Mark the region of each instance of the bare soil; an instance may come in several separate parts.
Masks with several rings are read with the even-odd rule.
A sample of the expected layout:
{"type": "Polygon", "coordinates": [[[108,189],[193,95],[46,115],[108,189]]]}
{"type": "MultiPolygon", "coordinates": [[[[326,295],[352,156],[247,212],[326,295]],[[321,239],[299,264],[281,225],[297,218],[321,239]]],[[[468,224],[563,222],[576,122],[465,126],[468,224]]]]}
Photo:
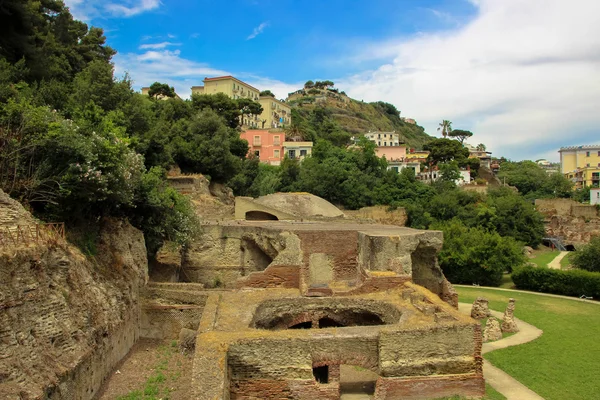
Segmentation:
{"type": "Polygon", "coordinates": [[[192,400],[190,392],[193,353],[182,353],[174,341],[140,339],[132,348],[128,354],[116,367],[99,391],[96,400],[113,400],[117,399],[130,400],[168,400],[192,400]]]}

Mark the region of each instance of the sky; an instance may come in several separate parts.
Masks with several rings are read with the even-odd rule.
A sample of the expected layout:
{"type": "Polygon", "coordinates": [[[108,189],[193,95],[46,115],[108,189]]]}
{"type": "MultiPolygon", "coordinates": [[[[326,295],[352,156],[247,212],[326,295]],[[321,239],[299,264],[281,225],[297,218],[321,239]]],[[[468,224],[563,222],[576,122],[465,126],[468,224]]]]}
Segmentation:
{"type": "Polygon", "coordinates": [[[279,99],[302,87],[307,80],[332,80],[352,98],[367,101],[384,101],[394,104],[404,117],[414,118],[430,135],[438,135],[437,128],[442,119],[452,120],[452,128],[470,130],[475,134],[470,144],[484,143],[493,154],[514,160],[546,158],[557,162],[559,147],[600,143],[600,0],[177,0],[64,0],[76,18],[104,29],[108,44],[119,52],[113,59],[117,76],[129,73],[137,90],[156,81],[170,83],[181,97],[189,97],[191,86],[200,85],[206,76],[232,75],[262,90],[271,89],[279,99]]]}

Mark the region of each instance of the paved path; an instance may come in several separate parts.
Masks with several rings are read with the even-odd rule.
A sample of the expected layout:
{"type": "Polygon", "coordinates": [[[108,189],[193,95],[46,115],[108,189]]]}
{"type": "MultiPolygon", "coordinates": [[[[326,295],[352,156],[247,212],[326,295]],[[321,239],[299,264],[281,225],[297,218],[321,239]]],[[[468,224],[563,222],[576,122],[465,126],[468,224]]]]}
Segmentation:
{"type": "MultiPolygon", "coordinates": [[[[484,360],[483,367],[484,377],[487,383],[507,398],[507,400],[545,400],[540,396],[503,371],[495,367],[486,360],[484,360]]],[[[514,318],[520,331],[515,334],[495,342],[484,343],[482,347],[482,354],[495,350],[529,342],[541,336],[543,331],[521,320],[514,318]]],[[[469,316],[472,304],[463,303],[459,303],[459,310],[469,316]]],[[[503,318],[503,313],[491,310],[492,317],[503,318]]]]}
{"type": "Polygon", "coordinates": [[[548,262],[548,267],[552,269],[561,269],[561,265],[560,263],[563,258],[570,252],[567,251],[561,251],[549,264],[548,262]]]}

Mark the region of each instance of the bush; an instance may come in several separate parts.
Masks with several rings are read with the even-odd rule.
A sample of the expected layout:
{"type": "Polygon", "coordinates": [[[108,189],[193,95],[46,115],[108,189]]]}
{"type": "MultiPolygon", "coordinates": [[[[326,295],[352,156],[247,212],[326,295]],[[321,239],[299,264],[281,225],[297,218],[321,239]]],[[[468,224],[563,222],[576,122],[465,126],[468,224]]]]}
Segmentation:
{"type": "Polygon", "coordinates": [[[431,228],[443,230],[444,234],[444,244],[439,256],[440,264],[445,275],[450,282],[464,284],[478,284],[488,286],[500,286],[502,279],[503,273],[522,266],[525,260],[522,250],[522,244],[509,237],[503,237],[496,233],[477,227],[467,227],[457,219],[441,224],[433,224],[431,228]]]}
{"type": "Polygon", "coordinates": [[[529,290],[539,292],[578,297],[582,295],[590,296],[596,298],[600,298],[600,273],[577,270],[556,270],[554,269],[526,266],[516,270],[512,275],[512,279],[518,289],[525,290],[529,290]]]}
{"type": "Polygon", "coordinates": [[[594,272],[600,272],[600,236],[591,239],[590,243],[584,246],[579,250],[571,255],[570,259],[573,265],[578,268],[581,269],[594,272]]]}

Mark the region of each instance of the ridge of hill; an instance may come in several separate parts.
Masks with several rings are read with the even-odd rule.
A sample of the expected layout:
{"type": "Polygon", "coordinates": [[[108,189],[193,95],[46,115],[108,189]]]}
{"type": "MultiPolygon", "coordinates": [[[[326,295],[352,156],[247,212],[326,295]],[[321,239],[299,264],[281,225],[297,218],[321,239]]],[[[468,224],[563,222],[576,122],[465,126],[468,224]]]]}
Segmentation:
{"type": "Polygon", "coordinates": [[[393,104],[380,101],[368,103],[350,98],[344,92],[340,92],[336,89],[316,89],[306,90],[302,89],[289,94],[287,102],[292,107],[292,118],[300,121],[308,121],[313,125],[334,124],[341,130],[352,136],[361,135],[370,131],[395,132],[400,134],[408,148],[421,149],[424,144],[434,138],[424,132],[424,128],[415,123],[406,122],[400,117],[400,113],[393,104]]]}

